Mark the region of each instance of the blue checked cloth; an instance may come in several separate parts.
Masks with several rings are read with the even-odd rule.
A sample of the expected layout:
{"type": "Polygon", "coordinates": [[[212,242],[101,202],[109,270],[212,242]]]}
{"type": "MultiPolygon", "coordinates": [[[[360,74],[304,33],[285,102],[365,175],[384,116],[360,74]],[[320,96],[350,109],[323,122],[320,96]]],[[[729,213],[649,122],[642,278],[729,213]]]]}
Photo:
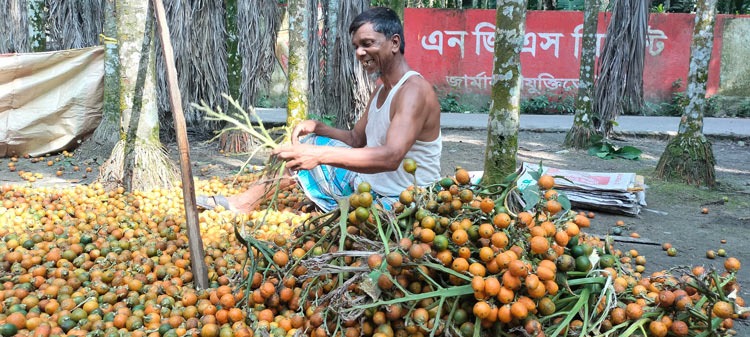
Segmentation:
{"type": "MultiPolygon", "coordinates": [[[[328,212],[338,207],[337,200],[347,197],[356,192],[357,186],[365,180],[359,173],[338,167],[327,165],[320,165],[310,170],[301,170],[296,173],[296,178],[298,183],[302,188],[308,198],[324,211],[328,212]]],[[[303,143],[321,146],[350,147],[341,141],[322,136],[313,135],[309,135],[302,139],[303,143]]],[[[381,205],[383,209],[390,210],[394,202],[398,200],[398,196],[382,196],[372,192],[374,200],[381,205]]]]}

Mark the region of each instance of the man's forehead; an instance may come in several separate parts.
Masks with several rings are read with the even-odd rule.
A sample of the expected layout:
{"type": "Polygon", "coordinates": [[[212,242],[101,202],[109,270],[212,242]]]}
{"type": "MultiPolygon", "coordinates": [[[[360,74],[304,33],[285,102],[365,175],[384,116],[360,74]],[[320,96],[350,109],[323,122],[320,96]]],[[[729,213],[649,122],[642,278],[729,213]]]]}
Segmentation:
{"type": "Polygon", "coordinates": [[[359,27],[353,34],[353,38],[359,37],[360,39],[365,38],[373,38],[379,36],[384,36],[384,34],[375,31],[374,28],[373,24],[368,22],[359,27]]]}

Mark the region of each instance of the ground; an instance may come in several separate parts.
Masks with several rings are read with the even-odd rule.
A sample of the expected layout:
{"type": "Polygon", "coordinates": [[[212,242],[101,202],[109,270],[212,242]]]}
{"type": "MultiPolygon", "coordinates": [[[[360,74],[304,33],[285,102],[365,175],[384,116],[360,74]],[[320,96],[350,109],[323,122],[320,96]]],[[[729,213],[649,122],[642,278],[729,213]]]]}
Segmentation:
{"type": "MultiPolygon", "coordinates": [[[[647,271],[655,271],[679,266],[698,265],[711,265],[721,269],[724,258],[707,259],[706,251],[724,249],[731,256],[739,258],[745,265],[737,277],[744,288],[740,295],[750,299],[750,251],[747,244],[750,240],[750,144],[747,139],[713,139],[713,148],[717,163],[716,168],[718,187],[712,190],[656,180],[653,176],[653,170],[666,144],[666,139],[627,137],[614,142],[618,145],[632,145],[644,151],[640,160],[635,161],[619,159],[603,160],[590,156],[584,151],[565,150],[561,147],[565,134],[559,133],[520,132],[518,162],[542,163],[547,166],[575,170],[613,172],[634,172],[644,176],[647,185],[646,198],[648,205],[638,218],[597,212],[588,233],[604,235],[614,227],[617,220],[624,220],[627,233],[636,232],[644,239],[659,243],[668,242],[678,249],[677,257],[669,257],[659,245],[624,243],[619,242],[615,245],[623,251],[634,249],[647,257],[647,271]],[[704,207],[708,209],[707,215],[700,212],[704,207]]],[[[52,156],[35,164],[27,159],[18,159],[15,172],[10,172],[7,165],[0,166],[0,184],[26,183],[18,173],[22,171],[41,173],[41,177],[33,184],[50,186],[90,182],[97,173],[96,163],[75,163],[68,158],[48,166],[47,162],[61,156],[52,156]],[[74,172],[71,167],[76,164],[80,165],[80,171],[74,172]],[[55,176],[59,167],[63,167],[62,176],[55,176]],[[92,173],[85,173],[86,167],[92,167],[92,173]]],[[[482,171],[486,130],[444,130],[442,170],[444,175],[448,175],[458,166],[471,170],[482,171]]],[[[194,175],[201,180],[211,176],[228,176],[237,171],[246,157],[221,154],[217,150],[218,144],[194,141],[190,144],[194,175]]],[[[750,329],[746,323],[735,325],[739,335],[750,335],[750,329]]],[[[176,144],[167,144],[168,151],[177,164],[176,144]]],[[[6,163],[11,160],[4,158],[0,163],[6,163]]],[[[261,163],[261,156],[254,163],[261,163]]]]}

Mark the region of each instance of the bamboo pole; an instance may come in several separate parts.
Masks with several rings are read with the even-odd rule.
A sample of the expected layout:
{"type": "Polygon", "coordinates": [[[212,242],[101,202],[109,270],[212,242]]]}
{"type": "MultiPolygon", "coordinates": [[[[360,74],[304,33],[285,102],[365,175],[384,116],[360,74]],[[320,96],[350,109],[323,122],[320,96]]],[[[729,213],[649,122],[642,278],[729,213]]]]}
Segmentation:
{"type": "Polygon", "coordinates": [[[191,170],[186,125],[178,83],[173,51],[164,6],[162,0],[153,0],[158,28],[162,44],[163,52],[166,62],[167,82],[174,122],[179,153],[181,177],[189,244],[191,267],[197,289],[207,289],[209,285],[207,267],[205,263],[205,253],[200,232],[193,177],[191,170]]]}

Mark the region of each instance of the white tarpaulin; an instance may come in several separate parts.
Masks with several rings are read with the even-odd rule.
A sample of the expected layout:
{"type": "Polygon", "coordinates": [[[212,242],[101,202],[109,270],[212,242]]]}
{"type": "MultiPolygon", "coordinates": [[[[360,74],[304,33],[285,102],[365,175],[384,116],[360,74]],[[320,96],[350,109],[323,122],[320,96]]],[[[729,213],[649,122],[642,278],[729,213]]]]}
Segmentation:
{"type": "Polygon", "coordinates": [[[33,157],[74,147],[77,142],[93,132],[101,120],[103,100],[104,50],[101,46],[87,48],[48,52],[0,55],[0,157],[29,154],[33,157]]]}

